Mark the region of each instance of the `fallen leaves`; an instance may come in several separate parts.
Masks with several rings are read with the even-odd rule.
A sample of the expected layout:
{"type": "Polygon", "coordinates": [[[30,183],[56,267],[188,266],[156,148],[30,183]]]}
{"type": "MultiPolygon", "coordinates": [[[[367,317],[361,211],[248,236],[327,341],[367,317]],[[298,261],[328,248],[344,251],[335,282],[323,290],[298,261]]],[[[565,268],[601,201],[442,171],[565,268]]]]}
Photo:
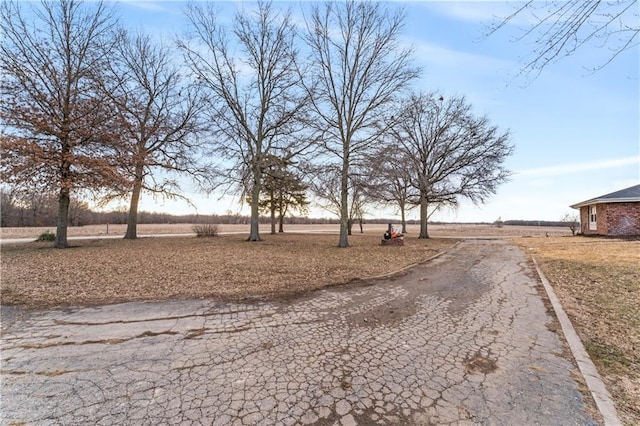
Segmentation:
{"type": "Polygon", "coordinates": [[[336,248],[336,235],[285,234],[264,236],[264,241],[249,243],[244,240],[244,235],[230,235],[212,239],[199,239],[191,237],[144,238],[133,241],[123,240],[90,240],[74,241],[75,247],[65,250],[57,250],[41,243],[2,245],[2,303],[38,307],[101,304],[137,300],[160,300],[172,298],[216,298],[224,300],[239,300],[251,296],[269,297],[293,294],[392,272],[410,264],[419,262],[454,244],[455,240],[427,240],[409,239],[404,247],[380,247],[378,235],[355,235],[351,237],[351,247],[346,249],[336,248]]]}

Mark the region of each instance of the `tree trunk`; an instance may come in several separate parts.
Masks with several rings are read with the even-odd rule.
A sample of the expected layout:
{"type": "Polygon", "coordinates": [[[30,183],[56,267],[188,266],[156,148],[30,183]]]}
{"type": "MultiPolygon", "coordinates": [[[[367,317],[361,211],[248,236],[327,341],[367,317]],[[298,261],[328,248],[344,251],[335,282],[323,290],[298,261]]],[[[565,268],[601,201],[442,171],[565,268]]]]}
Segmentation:
{"type": "Polygon", "coordinates": [[[420,230],[419,239],[426,239],[430,238],[428,232],[428,224],[427,226],[428,218],[428,202],[426,197],[422,196],[420,202],[420,230]]]}
{"type": "Polygon", "coordinates": [[[261,241],[259,234],[259,198],[261,187],[261,171],[258,166],[254,166],[253,177],[253,184],[251,202],[250,234],[248,240],[249,241],[261,241]]]}
{"type": "Polygon", "coordinates": [[[58,211],[57,220],[56,237],[54,243],[54,247],[59,249],[68,248],[67,232],[68,224],[68,217],[70,202],[70,197],[69,190],[63,187],[60,191],[58,199],[58,211]]]}
{"type": "Polygon", "coordinates": [[[142,188],[142,183],[143,178],[142,171],[142,167],[136,167],[136,177],[134,183],[130,202],[130,206],[127,219],[127,229],[125,234],[124,239],[137,239],[137,228],[138,210],[139,200],[142,188]]]}
{"type": "Polygon", "coordinates": [[[348,149],[345,148],[342,168],[341,185],[341,194],[340,217],[340,230],[338,247],[345,248],[349,246],[348,240],[349,230],[349,220],[348,197],[348,168],[349,164],[347,155],[348,149]]]}
{"type": "Polygon", "coordinates": [[[278,219],[279,227],[278,232],[280,233],[284,233],[283,225],[284,221],[284,215],[282,214],[281,213],[278,219]]]}
{"type": "Polygon", "coordinates": [[[401,232],[402,234],[406,234],[407,233],[406,226],[406,218],[405,207],[403,203],[400,207],[401,219],[401,224],[402,228],[401,232]]]}
{"type": "Polygon", "coordinates": [[[359,225],[361,235],[363,232],[364,234],[363,227],[363,218],[359,218],[359,225]]]}
{"type": "Polygon", "coordinates": [[[270,219],[271,233],[272,235],[276,234],[276,226],[275,207],[273,203],[273,196],[272,199],[270,211],[270,219]]]}
{"type": "Polygon", "coordinates": [[[348,221],[348,235],[352,235],[352,231],[353,221],[354,220],[350,219],[348,221]]]}
{"type": "Polygon", "coordinates": [[[278,218],[279,228],[278,232],[280,233],[284,233],[284,228],[283,228],[285,213],[286,215],[286,209],[284,205],[284,195],[280,194],[279,198],[278,211],[278,218]]]}

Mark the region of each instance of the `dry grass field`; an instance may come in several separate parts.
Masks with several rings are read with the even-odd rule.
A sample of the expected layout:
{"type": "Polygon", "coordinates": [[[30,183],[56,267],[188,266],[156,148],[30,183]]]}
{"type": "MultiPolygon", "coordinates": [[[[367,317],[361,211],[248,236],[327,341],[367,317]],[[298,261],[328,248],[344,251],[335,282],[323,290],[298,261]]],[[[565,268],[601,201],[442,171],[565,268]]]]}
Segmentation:
{"type": "MultiPolygon", "coordinates": [[[[640,425],[640,241],[577,237],[572,237],[568,228],[510,227],[497,228],[489,225],[430,225],[431,240],[417,240],[418,227],[411,226],[404,247],[381,247],[379,242],[386,225],[366,225],[364,235],[355,228],[348,251],[336,248],[338,225],[298,225],[285,227],[286,234],[268,235],[268,226],[262,225],[262,243],[246,243],[248,225],[220,225],[221,237],[201,239],[190,236],[176,236],[164,238],[141,238],[135,241],[122,241],[125,225],[110,225],[108,239],[91,238],[106,235],[106,225],[70,228],[69,236],[86,238],[70,240],[73,247],[67,250],[53,250],[50,243],[9,243],[14,238],[35,238],[48,228],[2,228],[0,300],[4,304],[15,304],[30,308],[101,304],[137,300],[159,300],[175,298],[213,298],[236,301],[285,296],[391,273],[428,258],[455,244],[456,238],[483,237],[511,238],[537,260],[550,281],[613,396],[625,424],[640,425]]],[[[139,235],[192,234],[191,225],[140,225],[139,235]]]]}
{"type": "MultiPolygon", "coordinates": [[[[572,232],[566,227],[505,226],[501,228],[490,225],[456,224],[429,224],[430,237],[480,237],[557,236],[570,236],[572,232]]],[[[107,233],[107,224],[67,228],[69,238],[79,237],[100,236],[123,237],[126,230],[126,225],[118,224],[109,224],[107,233]]],[[[192,234],[192,224],[140,224],[138,228],[138,236],[188,234],[192,234]]],[[[0,228],[0,239],[5,240],[24,238],[31,238],[35,239],[44,232],[55,232],[55,227],[10,228],[0,228]]],[[[285,232],[305,232],[337,234],[339,230],[339,225],[285,225],[285,232]]],[[[249,233],[249,225],[225,225],[219,225],[221,233],[249,233]]],[[[367,234],[377,234],[382,235],[386,229],[386,224],[366,224],[363,231],[367,234]]],[[[408,235],[416,235],[420,232],[418,225],[408,225],[408,235]]],[[[261,224],[261,235],[269,232],[269,225],[261,224]]],[[[359,234],[359,229],[356,224],[353,230],[354,234],[359,234]]]]}
{"type": "Polygon", "coordinates": [[[386,225],[366,225],[363,235],[355,229],[348,252],[337,248],[338,225],[287,225],[285,234],[269,235],[263,224],[261,237],[265,240],[254,244],[244,242],[248,232],[248,225],[220,225],[221,237],[212,239],[195,239],[189,224],[139,225],[138,235],[175,235],[167,238],[140,238],[135,241],[123,241],[126,225],[110,225],[108,236],[106,225],[99,225],[69,228],[69,238],[72,248],[65,250],[54,250],[48,242],[10,243],[15,238],[35,238],[48,228],[2,228],[1,277],[0,295],[2,303],[36,307],[100,304],[132,300],[160,300],[170,298],[209,297],[230,300],[291,294],[390,273],[430,257],[455,243],[455,237],[498,235],[505,237],[524,235],[545,235],[549,233],[569,233],[567,228],[533,228],[460,225],[434,225],[430,227],[432,238],[428,240],[417,240],[418,226],[409,227],[404,248],[380,247],[380,238],[386,229],[386,225]]]}
{"type": "Polygon", "coordinates": [[[575,237],[571,238],[529,238],[517,240],[518,244],[537,259],[545,275],[549,280],[576,329],[589,354],[613,396],[625,425],[640,425],[640,241],[598,238],[575,237]]]}
{"type": "Polygon", "coordinates": [[[418,226],[409,227],[404,248],[380,247],[380,238],[386,229],[386,225],[366,225],[363,235],[355,229],[348,252],[337,248],[338,225],[287,225],[285,234],[269,235],[263,224],[261,237],[265,240],[254,244],[244,242],[248,232],[248,225],[220,225],[221,237],[212,239],[194,239],[190,224],[169,225],[139,225],[139,235],[178,235],[168,238],[140,238],[134,242],[120,239],[125,231],[125,225],[110,225],[108,236],[104,225],[68,228],[70,239],[71,249],[55,250],[46,242],[10,243],[15,238],[35,238],[47,228],[2,228],[1,277],[0,295],[3,304],[14,304],[32,307],[97,304],[134,300],[160,300],[168,298],[210,297],[228,300],[291,294],[390,273],[430,257],[455,243],[455,237],[498,235],[505,237],[525,235],[567,234],[569,229],[454,225],[434,225],[430,227],[432,238],[428,240],[417,240],[418,226]]]}
{"type": "Polygon", "coordinates": [[[3,304],[15,304],[30,307],[43,307],[100,304],[136,300],[159,300],[171,298],[195,298],[206,297],[227,300],[240,300],[248,298],[282,296],[390,273],[412,264],[423,261],[454,244],[455,240],[433,239],[429,240],[407,239],[405,247],[381,247],[378,233],[351,236],[349,251],[337,248],[337,235],[288,233],[279,235],[263,235],[264,242],[250,243],[245,241],[245,234],[206,238],[183,237],[143,238],[133,241],[118,239],[92,239],[71,241],[74,247],[64,250],[51,249],[51,243],[2,244],[2,274],[1,299],[3,304]]]}

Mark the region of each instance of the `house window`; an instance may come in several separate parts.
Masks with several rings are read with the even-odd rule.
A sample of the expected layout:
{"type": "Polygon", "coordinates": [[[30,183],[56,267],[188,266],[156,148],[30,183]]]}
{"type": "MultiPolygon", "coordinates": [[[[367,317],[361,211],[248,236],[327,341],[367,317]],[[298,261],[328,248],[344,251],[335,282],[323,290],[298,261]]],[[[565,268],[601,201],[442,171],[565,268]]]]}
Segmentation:
{"type": "Polygon", "coordinates": [[[596,205],[591,205],[593,206],[589,206],[589,230],[597,230],[597,210],[596,205]]]}

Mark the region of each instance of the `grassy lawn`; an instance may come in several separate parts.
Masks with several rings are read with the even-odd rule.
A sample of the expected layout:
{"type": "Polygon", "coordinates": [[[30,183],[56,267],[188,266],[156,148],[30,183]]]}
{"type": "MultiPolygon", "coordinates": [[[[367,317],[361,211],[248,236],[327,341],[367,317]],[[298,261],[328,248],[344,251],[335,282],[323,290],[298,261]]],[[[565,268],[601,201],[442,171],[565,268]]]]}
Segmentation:
{"type": "Polygon", "coordinates": [[[544,273],[552,284],[555,291],[616,403],[617,408],[624,423],[630,425],[640,424],[640,241],[629,241],[614,239],[575,237],[571,238],[534,238],[517,240],[518,244],[537,259],[544,273]]]}

